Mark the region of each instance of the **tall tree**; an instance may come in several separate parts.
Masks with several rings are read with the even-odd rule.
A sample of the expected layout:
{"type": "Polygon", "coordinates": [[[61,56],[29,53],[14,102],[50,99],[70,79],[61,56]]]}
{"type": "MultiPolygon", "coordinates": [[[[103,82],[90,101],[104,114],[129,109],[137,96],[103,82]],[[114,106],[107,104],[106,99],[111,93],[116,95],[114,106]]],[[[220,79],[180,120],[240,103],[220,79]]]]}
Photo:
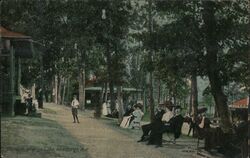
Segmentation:
{"type": "MultiPolygon", "coordinates": [[[[115,107],[115,102],[114,87],[116,83],[117,78],[116,77],[117,73],[116,72],[119,72],[119,65],[117,65],[121,59],[123,53],[120,52],[122,48],[122,42],[126,37],[128,30],[130,15],[130,2],[126,0],[122,0],[124,1],[111,1],[103,2],[99,12],[103,14],[99,18],[103,20],[99,22],[102,32],[98,35],[100,36],[98,42],[103,45],[106,49],[105,53],[104,53],[106,58],[107,68],[108,77],[110,93],[111,107],[112,111],[115,107]]],[[[122,75],[123,74],[119,73],[118,74],[122,75]]]]}
{"type": "MultiPolygon", "coordinates": [[[[172,35],[168,36],[169,40],[165,48],[181,49],[190,52],[194,52],[190,56],[195,58],[198,64],[194,64],[193,70],[198,70],[198,75],[204,76],[208,76],[210,83],[212,92],[222,123],[222,129],[226,132],[231,132],[231,124],[230,122],[227,104],[227,98],[224,93],[223,89],[232,79],[232,74],[237,64],[241,68],[246,66],[239,63],[242,61],[237,60],[235,55],[240,56],[244,56],[249,39],[248,35],[246,34],[249,23],[249,16],[248,18],[249,9],[246,1],[233,2],[231,1],[174,1],[168,2],[162,1],[158,1],[158,7],[166,11],[166,15],[173,21],[166,25],[164,32],[172,31],[172,35]],[[229,56],[234,56],[234,59],[229,60],[229,56]],[[171,28],[170,30],[166,30],[166,28],[171,28]],[[179,31],[178,27],[182,27],[179,31]]],[[[188,54],[183,51],[180,57],[186,56],[188,54]]],[[[187,67],[182,67],[184,71],[187,67]]]]}
{"type": "MultiPolygon", "coordinates": [[[[149,72],[149,98],[150,104],[149,102],[150,106],[150,117],[151,123],[154,119],[154,104],[153,87],[153,73],[151,69],[149,72]]],[[[152,0],[149,0],[148,3],[149,4],[148,11],[149,9],[148,14],[149,36],[151,42],[153,43],[152,36],[153,38],[152,32],[153,26],[152,21],[153,23],[152,14],[152,0]]],[[[152,63],[153,47],[151,45],[150,48],[148,56],[149,60],[149,64],[153,64],[152,63]]]]}

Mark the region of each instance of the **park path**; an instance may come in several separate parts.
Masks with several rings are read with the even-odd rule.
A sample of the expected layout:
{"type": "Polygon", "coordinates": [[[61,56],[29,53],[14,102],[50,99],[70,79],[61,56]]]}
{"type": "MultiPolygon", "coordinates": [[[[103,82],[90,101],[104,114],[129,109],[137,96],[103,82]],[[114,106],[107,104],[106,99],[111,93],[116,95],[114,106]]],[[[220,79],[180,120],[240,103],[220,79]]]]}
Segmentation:
{"type": "Polygon", "coordinates": [[[56,121],[69,131],[74,137],[87,148],[91,158],[163,158],[167,157],[153,147],[149,147],[145,145],[137,143],[135,140],[112,129],[106,125],[93,118],[87,112],[79,115],[80,124],[72,123],[71,111],[69,108],[60,106],[53,104],[45,104],[45,108],[51,109],[57,113],[43,113],[43,118],[51,119],[56,121]]]}
{"type": "MultiPolygon", "coordinates": [[[[148,146],[144,144],[137,143],[136,140],[126,135],[115,130],[99,120],[94,119],[91,112],[84,112],[79,115],[80,124],[72,123],[72,117],[70,108],[54,104],[45,104],[45,109],[41,111],[43,116],[41,117],[56,121],[60,124],[66,129],[81,143],[86,147],[89,154],[92,158],[181,158],[184,156],[177,154],[181,152],[180,150],[170,150],[172,151],[167,153],[162,151],[163,149],[157,149],[153,146],[148,146]]],[[[197,157],[190,153],[184,157],[197,157]]]]}

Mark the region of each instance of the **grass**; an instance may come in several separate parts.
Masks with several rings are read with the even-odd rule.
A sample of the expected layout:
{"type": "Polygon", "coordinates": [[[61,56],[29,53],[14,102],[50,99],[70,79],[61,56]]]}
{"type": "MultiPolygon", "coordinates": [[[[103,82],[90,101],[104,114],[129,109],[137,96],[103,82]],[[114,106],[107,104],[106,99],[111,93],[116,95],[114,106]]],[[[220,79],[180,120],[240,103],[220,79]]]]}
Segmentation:
{"type": "Polygon", "coordinates": [[[36,118],[21,116],[15,117],[1,117],[1,152],[4,157],[20,157],[35,157],[39,158],[46,157],[74,158],[76,157],[83,158],[87,158],[88,156],[86,149],[74,138],[60,125],[53,121],[41,118],[36,118]]]}
{"type": "Polygon", "coordinates": [[[136,142],[137,139],[138,141],[140,137],[142,133],[142,131],[140,130],[138,130],[126,128],[121,128],[118,123],[117,119],[111,118],[103,117],[98,121],[100,121],[105,124],[109,126],[112,129],[118,132],[133,138],[136,142]]]}
{"type": "Polygon", "coordinates": [[[54,110],[48,108],[44,108],[43,111],[45,113],[51,114],[55,114],[58,113],[54,110]]]}
{"type": "Polygon", "coordinates": [[[142,116],[142,121],[149,122],[150,122],[150,112],[146,111],[148,112],[145,112],[143,118],[142,116]]]}

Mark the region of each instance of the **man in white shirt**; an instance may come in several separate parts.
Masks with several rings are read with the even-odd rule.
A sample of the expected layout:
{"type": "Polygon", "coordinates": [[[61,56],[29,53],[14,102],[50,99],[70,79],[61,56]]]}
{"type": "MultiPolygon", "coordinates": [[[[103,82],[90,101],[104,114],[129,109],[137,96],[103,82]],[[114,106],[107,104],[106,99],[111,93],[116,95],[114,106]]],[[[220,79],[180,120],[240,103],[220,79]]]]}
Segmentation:
{"type": "Polygon", "coordinates": [[[79,106],[79,101],[78,101],[76,96],[74,95],[71,105],[72,111],[72,113],[74,121],[73,123],[76,123],[76,120],[79,124],[78,115],[77,117],[78,113],[77,110],[79,106]]]}

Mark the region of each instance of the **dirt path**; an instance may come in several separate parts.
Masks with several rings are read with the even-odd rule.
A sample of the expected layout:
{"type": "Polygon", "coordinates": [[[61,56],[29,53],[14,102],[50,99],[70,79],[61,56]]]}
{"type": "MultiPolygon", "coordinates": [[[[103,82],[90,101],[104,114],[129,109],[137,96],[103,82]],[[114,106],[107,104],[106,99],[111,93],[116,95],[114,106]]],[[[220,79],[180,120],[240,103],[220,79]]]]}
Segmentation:
{"type": "Polygon", "coordinates": [[[42,117],[57,121],[59,123],[71,133],[80,143],[84,144],[84,146],[88,148],[89,155],[93,158],[176,158],[182,158],[183,156],[188,157],[198,157],[191,153],[185,153],[181,155],[178,153],[181,153],[181,149],[186,148],[183,146],[179,146],[179,149],[174,149],[167,153],[163,151],[169,148],[163,148],[157,149],[153,146],[148,146],[144,144],[137,143],[136,140],[124,134],[119,132],[105,124],[101,121],[94,119],[91,114],[87,112],[80,114],[80,124],[72,123],[72,118],[70,109],[66,107],[53,104],[45,104],[45,108],[56,112],[57,113],[51,112],[52,113],[43,111],[42,117]]]}

